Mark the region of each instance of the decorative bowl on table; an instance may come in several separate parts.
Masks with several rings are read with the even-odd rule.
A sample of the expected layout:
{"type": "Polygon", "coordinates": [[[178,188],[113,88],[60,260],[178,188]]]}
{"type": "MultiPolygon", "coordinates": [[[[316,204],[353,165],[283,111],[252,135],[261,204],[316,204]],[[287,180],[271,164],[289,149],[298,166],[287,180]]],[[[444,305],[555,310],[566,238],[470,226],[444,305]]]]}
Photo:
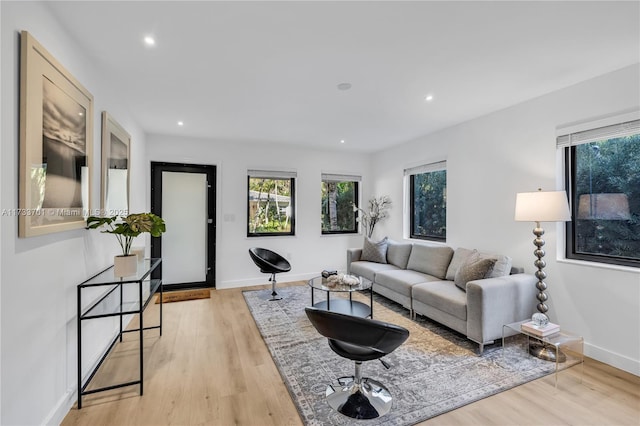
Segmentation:
{"type": "Polygon", "coordinates": [[[354,276],[340,273],[341,274],[332,275],[327,278],[327,285],[330,287],[340,284],[344,285],[355,286],[359,284],[360,282],[358,278],[354,276]]]}

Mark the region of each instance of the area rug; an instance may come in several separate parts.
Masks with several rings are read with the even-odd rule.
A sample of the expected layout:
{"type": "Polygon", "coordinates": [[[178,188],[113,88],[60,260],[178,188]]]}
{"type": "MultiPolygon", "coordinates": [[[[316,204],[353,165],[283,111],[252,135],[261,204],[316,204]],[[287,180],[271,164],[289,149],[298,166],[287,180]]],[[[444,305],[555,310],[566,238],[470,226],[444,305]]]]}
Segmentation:
{"type": "MultiPolygon", "coordinates": [[[[538,378],[553,372],[553,364],[529,356],[517,345],[508,345],[505,351],[497,344],[485,349],[483,356],[476,356],[477,346],[458,333],[421,317],[415,321],[408,319],[408,310],[375,294],[374,299],[374,317],[406,327],[410,332],[410,337],[402,346],[384,359],[393,366],[388,371],[379,361],[370,361],[363,364],[363,375],[375,379],[386,385],[394,398],[391,412],[377,419],[366,421],[366,425],[411,425],[538,378]]],[[[268,290],[244,291],[244,297],[265,342],[275,362],[304,423],[308,425],[344,425],[364,422],[348,418],[330,409],[325,399],[325,389],[327,384],[339,377],[353,375],[354,363],[338,356],[328,346],[327,339],[319,335],[307,319],[304,309],[311,301],[310,287],[305,286],[279,288],[283,300],[276,302],[265,300],[268,290]]],[[[369,295],[356,294],[354,298],[368,303],[369,295]]],[[[314,302],[324,299],[323,292],[316,291],[314,302]]]]}

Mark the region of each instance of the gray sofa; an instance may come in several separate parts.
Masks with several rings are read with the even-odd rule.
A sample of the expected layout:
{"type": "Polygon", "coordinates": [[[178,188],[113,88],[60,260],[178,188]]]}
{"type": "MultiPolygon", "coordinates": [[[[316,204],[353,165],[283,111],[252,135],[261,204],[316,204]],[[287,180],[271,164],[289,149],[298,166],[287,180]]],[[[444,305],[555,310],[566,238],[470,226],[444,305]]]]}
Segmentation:
{"type": "Polygon", "coordinates": [[[479,344],[479,351],[481,355],[485,344],[489,344],[502,337],[502,325],[530,318],[535,309],[537,291],[535,286],[537,279],[532,275],[524,274],[522,268],[512,268],[510,258],[506,256],[478,253],[461,247],[454,251],[451,247],[440,245],[401,243],[389,241],[386,247],[386,257],[376,261],[362,260],[362,248],[347,249],[347,273],[361,276],[373,282],[373,291],[400,304],[408,309],[412,319],[417,314],[425,316],[463,334],[469,339],[479,344]],[[472,254],[476,257],[495,259],[495,264],[485,277],[465,282],[455,276],[472,254]]]}

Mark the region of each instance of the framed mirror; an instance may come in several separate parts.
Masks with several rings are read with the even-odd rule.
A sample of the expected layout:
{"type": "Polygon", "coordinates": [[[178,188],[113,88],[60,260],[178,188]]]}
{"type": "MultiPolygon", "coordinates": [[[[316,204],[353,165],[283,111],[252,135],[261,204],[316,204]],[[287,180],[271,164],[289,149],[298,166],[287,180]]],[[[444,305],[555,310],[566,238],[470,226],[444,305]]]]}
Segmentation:
{"type": "Polygon", "coordinates": [[[126,216],[129,212],[130,170],[130,152],[131,136],[104,110],[102,116],[102,184],[101,188],[102,216],[126,216]]]}

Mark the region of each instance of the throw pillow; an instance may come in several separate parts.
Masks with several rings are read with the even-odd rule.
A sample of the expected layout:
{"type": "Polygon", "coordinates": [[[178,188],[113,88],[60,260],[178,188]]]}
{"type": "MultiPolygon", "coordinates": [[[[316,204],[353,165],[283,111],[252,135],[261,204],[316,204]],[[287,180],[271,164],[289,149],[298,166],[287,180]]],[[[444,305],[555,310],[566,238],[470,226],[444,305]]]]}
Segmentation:
{"type": "Polygon", "coordinates": [[[482,257],[489,258],[495,258],[496,262],[492,271],[486,278],[494,278],[499,277],[506,276],[510,275],[512,266],[512,258],[508,256],[504,255],[486,254],[482,257]]]}
{"type": "Polygon", "coordinates": [[[369,238],[365,237],[364,243],[362,251],[361,260],[365,261],[369,261],[373,262],[386,264],[387,262],[386,257],[388,241],[387,237],[383,238],[381,241],[375,242],[369,238]]]}
{"type": "Polygon", "coordinates": [[[459,268],[465,261],[473,252],[473,250],[460,247],[455,250],[452,260],[447,270],[446,276],[446,280],[451,281],[455,281],[455,275],[459,268]]]}
{"type": "Polygon", "coordinates": [[[466,292],[466,284],[470,281],[486,278],[491,272],[495,264],[497,259],[493,258],[482,258],[475,249],[473,252],[465,261],[455,274],[454,284],[466,292]]]}

